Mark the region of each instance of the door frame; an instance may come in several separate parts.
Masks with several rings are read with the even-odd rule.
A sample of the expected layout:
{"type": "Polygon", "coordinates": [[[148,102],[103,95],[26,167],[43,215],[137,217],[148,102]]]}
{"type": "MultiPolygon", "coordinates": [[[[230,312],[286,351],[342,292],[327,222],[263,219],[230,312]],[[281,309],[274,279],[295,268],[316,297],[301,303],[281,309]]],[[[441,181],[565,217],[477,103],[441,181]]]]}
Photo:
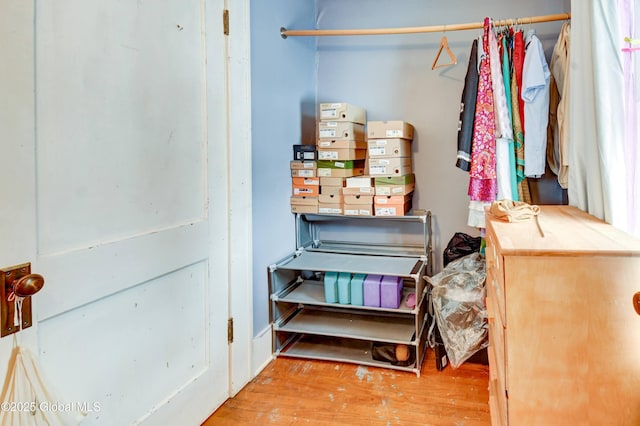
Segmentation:
{"type": "MultiPolygon", "coordinates": [[[[250,24],[249,11],[249,0],[224,0],[224,8],[229,10],[229,35],[225,36],[225,67],[227,99],[227,128],[225,153],[223,157],[228,171],[227,190],[229,207],[225,210],[227,223],[228,259],[229,312],[233,322],[233,341],[230,345],[230,380],[229,387],[230,397],[235,396],[252,378],[253,304],[252,247],[251,133],[250,24]]],[[[210,27],[216,29],[216,23],[222,24],[222,13],[212,16],[217,21],[210,27]]],[[[214,211],[211,211],[211,220],[215,222],[214,211]]],[[[212,185],[221,184],[212,181],[212,185]]],[[[215,54],[211,50],[207,54],[215,54]]]]}

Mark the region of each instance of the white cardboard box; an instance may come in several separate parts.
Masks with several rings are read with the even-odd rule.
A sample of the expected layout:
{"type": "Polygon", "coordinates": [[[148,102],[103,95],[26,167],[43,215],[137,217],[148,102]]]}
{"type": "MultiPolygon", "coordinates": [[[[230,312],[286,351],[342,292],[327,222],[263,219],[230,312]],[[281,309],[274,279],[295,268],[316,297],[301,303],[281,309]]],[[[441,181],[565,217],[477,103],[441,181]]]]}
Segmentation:
{"type": "Polygon", "coordinates": [[[365,109],[345,102],[341,102],[337,103],[320,103],[319,107],[320,111],[320,121],[345,121],[357,123],[365,125],[366,121],[366,114],[365,109]]]}
{"type": "Polygon", "coordinates": [[[369,139],[367,143],[368,145],[368,154],[370,158],[381,157],[407,157],[411,156],[411,140],[396,138],[394,139],[369,139]]]}
{"type": "Polygon", "coordinates": [[[320,121],[318,124],[318,140],[335,140],[354,141],[365,142],[365,126],[362,124],[345,121],[320,121]]]}
{"type": "Polygon", "coordinates": [[[412,140],[414,135],[414,128],[410,123],[403,121],[369,121],[367,124],[367,135],[368,139],[379,139],[398,138],[412,140]]]}
{"type": "Polygon", "coordinates": [[[336,149],[328,148],[330,149],[319,148],[317,151],[318,159],[323,160],[341,161],[356,160],[362,160],[366,159],[366,149],[344,149],[340,148],[336,149]]]}
{"type": "Polygon", "coordinates": [[[369,175],[376,177],[381,176],[398,176],[407,175],[412,173],[412,164],[411,157],[400,157],[396,158],[368,158],[366,168],[369,175]]]}

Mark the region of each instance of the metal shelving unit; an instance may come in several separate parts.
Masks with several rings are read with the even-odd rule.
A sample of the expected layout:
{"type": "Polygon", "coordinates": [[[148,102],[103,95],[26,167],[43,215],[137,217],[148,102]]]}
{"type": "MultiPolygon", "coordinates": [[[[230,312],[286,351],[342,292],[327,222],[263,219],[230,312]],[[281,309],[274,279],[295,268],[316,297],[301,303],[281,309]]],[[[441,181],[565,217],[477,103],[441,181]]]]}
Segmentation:
{"type": "Polygon", "coordinates": [[[296,252],[269,266],[270,313],[273,331],[273,351],[274,355],[355,363],[413,372],[419,376],[427,345],[426,339],[427,291],[423,277],[431,274],[432,259],[431,250],[431,212],[418,215],[397,217],[355,217],[331,215],[312,215],[300,214],[296,216],[296,252]],[[416,293],[416,307],[410,308],[403,303],[398,309],[371,307],[325,302],[322,276],[328,271],[395,276],[403,279],[403,301],[410,292],[416,293]],[[411,365],[401,366],[375,360],[370,356],[373,342],[408,345],[414,353],[415,362],[411,365]]]}

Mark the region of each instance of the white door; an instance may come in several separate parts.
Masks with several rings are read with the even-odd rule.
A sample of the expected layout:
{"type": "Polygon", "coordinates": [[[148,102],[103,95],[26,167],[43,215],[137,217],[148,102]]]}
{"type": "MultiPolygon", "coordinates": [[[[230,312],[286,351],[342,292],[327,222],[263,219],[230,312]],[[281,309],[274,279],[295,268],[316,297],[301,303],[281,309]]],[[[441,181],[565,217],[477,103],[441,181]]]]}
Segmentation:
{"type": "MultiPolygon", "coordinates": [[[[101,0],[59,0],[54,2],[10,0],[0,3],[0,159],[0,188],[4,201],[0,209],[0,267],[31,261],[32,271],[45,276],[45,288],[33,297],[35,325],[19,334],[20,343],[38,353],[45,376],[63,402],[80,402],[92,409],[83,424],[123,425],[128,424],[197,425],[228,397],[231,389],[227,320],[230,311],[229,298],[230,256],[229,173],[225,71],[222,32],[211,33],[212,22],[220,29],[223,0],[165,0],[161,2],[101,0]]],[[[4,367],[13,339],[0,340],[1,363],[4,367]]]]}

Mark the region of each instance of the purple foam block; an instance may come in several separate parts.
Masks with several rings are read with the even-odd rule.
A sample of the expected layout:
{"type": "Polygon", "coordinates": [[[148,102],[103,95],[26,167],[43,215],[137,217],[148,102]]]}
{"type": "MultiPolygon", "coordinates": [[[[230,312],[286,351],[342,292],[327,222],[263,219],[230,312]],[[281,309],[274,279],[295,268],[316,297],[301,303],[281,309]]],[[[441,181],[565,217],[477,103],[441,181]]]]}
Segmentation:
{"type": "Polygon", "coordinates": [[[403,282],[401,277],[393,276],[383,276],[380,285],[380,307],[391,308],[398,309],[400,306],[402,298],[403,282]]]}
{"type": "Polygon", "coordinates": [[[376,307],[380,307],[381,298],[380,297],[380,283],[383,276],[377,275],[367,275],[363,283],[364,302],[364,306],[376,307]]]}

